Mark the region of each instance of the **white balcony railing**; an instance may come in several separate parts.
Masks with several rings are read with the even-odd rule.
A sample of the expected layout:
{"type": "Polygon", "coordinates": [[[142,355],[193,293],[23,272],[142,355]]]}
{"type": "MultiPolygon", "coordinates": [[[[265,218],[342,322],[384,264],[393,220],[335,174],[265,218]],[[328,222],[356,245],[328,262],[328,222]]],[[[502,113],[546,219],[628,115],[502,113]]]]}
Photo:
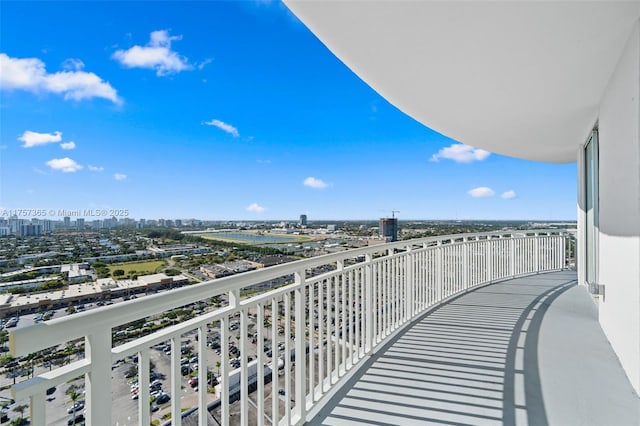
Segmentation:
{"type": "MultiPolygon", "coordinates": [[[[181,339],[185,334],[197,332],[198,382],[197,407],[218,406],[221,424],[229,424],[231,404],[239,414],[232,422],[242,424],[301,424],[343,377],[388,336],[427,309],[452,296],[484,284],[523,275],[564,269],[568,266],[569,234],[565,231],[521,231],[454,235],[389,243],[294,262],[190,286],[80,313],[17,330],[10,334],[11,354],[19,357],[84,337],[84,358],[14,385],[12,390],[15,400],[29,399],[31,424],[46,425],[45,394],[47,389],[83,375],[85,379],[87,423],[91,425],[112,425],[111,369],[114,361],[138,354],[138,425],[149,425],[151,420],[149,400],[149,372],[152,347],[163,342],[172,344],[169,395],[181,395],[181,339]],[[113,328],[219,295],[226,295],[228,303],[209,312],[113,347],[113,328]],[[221,350],[217,394],[207,393],[208,371],[215,371],[208,357],[207,341],[211,328],[219,330],[221,350]],[[239,317],[240,368],[232,371],[226,346],[230,336],[229,325],[239,317]],[[261,293],[242,293],[243,289],[260,282],[292,276],[292,283],[261,293]],[[265,354],[265,345],[272,348],[271,358],[265,354]],[[249,362],[246,355],[254,353],[257,360],[249,362]]],[[[172,425],[180,425],[183,410],[180,397],[171,400],[172,425]]],[[[207,425],[208,410],[198,409],[199,425],[207,425]]]]}

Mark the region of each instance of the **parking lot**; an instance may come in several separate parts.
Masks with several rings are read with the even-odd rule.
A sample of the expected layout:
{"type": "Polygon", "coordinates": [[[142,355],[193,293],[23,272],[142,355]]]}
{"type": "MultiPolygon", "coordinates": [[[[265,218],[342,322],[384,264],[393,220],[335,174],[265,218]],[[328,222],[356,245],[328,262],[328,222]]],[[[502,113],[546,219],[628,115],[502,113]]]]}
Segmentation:
{"type": "MultiPolygon", "coordinates": [[[[214,376],[219,376],[222,347],[229,350],[229,368],[232,370],[240,366],[240,356],[245,356],[250,360],[255,360],[257,345],[255,339],[251,339],[257,332],[254,316],[250,311],[248,324],[249,338],[246,354],[239,354],[240,318],[230,318],[229,339],[227,343],[220,342],[220,330],[213,324],[209,327],[207,352],[206,356],[208,369],[214,376]]],[[[112,399],[113,425],[138,425],[138,401],[132,398],[131,383],[136,377],[125,378],[125,373],[136,365],[135,360],[127,359],[114,365],[112,372],[112,399]]],[[[184,361],[180,397],[182,409],[187,409],[197,405],[197,389],[189,385],[189,375],[195,375],[197,367],[196,331],[182,336],[182,346],[187,350],[181,355],[184,361]]],[[[82,391],[85,379],[81,377],[75,381],[59,385],[47,398],[46,409],[48,424],[55,425],[66,425],[72,416],[68,411],[72,403],[67,391],[70,385],[75,385],[82,391]]],[[[163,391],[171,395],[170,370],[170,348],[167,341],[165,348],[161,345],[150,349],[150,358],[155,372],[159,377],[163,391]]],[[[25,327],[45,319],[58,318],[70,315],[65,308],[52,311],[21,315],[15,328],[25,327]]],[[[26,372],[21,369],[3,375],[0,379],[0,383],[6,387],[13,384],[14,377],[17,382],[27,379],[20,374],[26,372]]],[[[170,401],[158,405],[158,410],[152,413],[152,419],[163,423],[167,418],[171,405],[170,401]]],[[[129,338],[135,338],[141,330],[134,327],[126,327],[114,332],[115,337],[125,341],[129,338]]],[[[55,367],[39,363],[33,367],[35,376],[55,367]]],[[[29,401],[17,401],[8,408],[8,415],[13,418],[19,416],[11,409],[29,401]]],[[[77,311],[94,309],[98,307],[95,303],[74,306],[77,311]]],[[[276,341],[283,347],[283,324],[279,321],[278,326],[280,332],[276,341]]],[[[265,361],[270,362],[270,341],[265,343],[265,361]]],[[[76,360],[83,356],[81,352],[66,358],[67,362],[76,360]]],[[[147,324],[160,323],[161,317],[147,319],[147,324]]],[[[263,326],[264,337],[271,337],[271,329],[263,326]]],[[[10,398],[10,392],[6,389],[0,393],[0,397],[10,398]]],[[[202,313],[202,309],[194,306],[189,308],[196,314],[202,313]]],[[[216,397],[210,392],[208,400],[213,401],[216,397]]],[[[78,410],[76,416],[80,419],[83,410],[78,410]]],[[[206,310],[214,309],[214,306],[208,306],[206,310]]],[[[170,395],[171,400],[177,396],[170,395]]],[[[80,401],[85,397],[81,394],[80,401]]]]}

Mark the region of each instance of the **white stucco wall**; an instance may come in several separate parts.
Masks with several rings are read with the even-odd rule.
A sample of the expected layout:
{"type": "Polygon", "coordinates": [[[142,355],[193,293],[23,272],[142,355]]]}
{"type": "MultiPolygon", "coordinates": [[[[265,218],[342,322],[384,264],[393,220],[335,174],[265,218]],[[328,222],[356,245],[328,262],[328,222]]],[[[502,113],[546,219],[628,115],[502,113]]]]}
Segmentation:
{"type": "Polygon", "coordinates": [[[600,211],[599,228],[599,284],[605,285],[605,298],[600,303],[599,315],[601,324],[620,360],[634,388],[640,393],[640,30],[637,22],[601,101],[599,117],[599,205],[600,211]]]}

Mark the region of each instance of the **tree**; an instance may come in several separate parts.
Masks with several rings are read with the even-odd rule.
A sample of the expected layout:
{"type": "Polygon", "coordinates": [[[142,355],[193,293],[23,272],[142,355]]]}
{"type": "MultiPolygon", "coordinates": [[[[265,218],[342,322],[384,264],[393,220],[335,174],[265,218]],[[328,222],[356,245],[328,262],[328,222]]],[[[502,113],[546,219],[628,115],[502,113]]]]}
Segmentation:
{"type": "Polygon", "coordinates": [[[18,423],[16,424],[21,425],[23,422],[23,415],[24,411],[28,408],[28,405],[27,405],[21,404],[23,405],[18,405],[13,408],[13,411],[18,413],[20,414],[20,418],[18,423]]]}
{"type": "Polygon", "coordinates": [[[218,376],[220,376],[220,372],[221,362],[219,361],[216,362],[216,367],[218,372],[218,376]]]}
{"type": "Polygon", "coordinates": [[[4,355],[0,356],[0,367],[5,367],[6,365],[15,361],[15,358],[12,356],[8,354],[6,355],[4,355]]]}
{"type": "Polygon", "coordinates": [[[68,392],[68,394],[72,402],[73,406],[72,418],[73,420],[72,424],[75,424],[76,412],[77,411],[75,405],[76,401],[77,401],[81,394],[77,392],[75,388],[68,392]]]}
{"type": "Polygon", "coordinates": [[[115,269],[112,274],[114,277],[119,276],[123,276],[125,275],[125,271],[121,269],[115,269]]]}
{"type": "Polygon", "coordinates": [[[138,372],[137,365],[132,365],[134,366],[129,367],[125,373],[125,377],[132,377],[136,376],[138,372]]]}

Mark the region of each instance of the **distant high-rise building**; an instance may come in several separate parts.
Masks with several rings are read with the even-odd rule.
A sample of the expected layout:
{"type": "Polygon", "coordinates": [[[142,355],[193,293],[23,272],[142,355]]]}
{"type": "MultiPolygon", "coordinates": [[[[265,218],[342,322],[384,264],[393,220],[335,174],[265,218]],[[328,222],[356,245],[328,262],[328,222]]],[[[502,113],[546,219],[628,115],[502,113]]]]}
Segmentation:
{"type": "Polygon", "coordinates": [[[42,233],[42,225],[40,224],[36,224],[24,223],[20,225],[20,228],[18,234],[19,237],[40,236],[42,233]]]}
{"type": "Polygon", "coordinates": [[[179,227],[182,227],[182,220],[178,219],[177,219],[174,221],[175,227],[181,228],[179,227]]]}
{"type": "Polygon", "coordinates": [[[42,227],[42,231],[46,233],[53,231],[55,226],[53,221],[48,219],[46,219],[41,221],[42,227]]]}
{"type": "Polygon", "coordinates": [[[111,229],[117,226],[118,224],[118,219],[115,217],[111,217],[113,218],[107,218],[103,219],[101,228],[102,227],[104,229],[111,229]]]}
{"type": "Polygon", "coordinates": [[[398,222],[397,218],[381,218],[379,222],[379,235],[383,238],[387,239],[389,241],[397,241],[398,233],[398,222]]]}
{"type": "Polygon", "coordinates": [[[130,218],[127,217],[120,220],[120,226],[129,227],[134,227],[136,223],[134,219],[130,218]]]}
{"type": "Polygon", "coordinates": [[[43,219],[33,218],[32,217],[30,225],[34,225],[38,228],[40,233],[36,235],[40,235],[42,233],[48,233],[54,230],[54,226],[52,221],[48,219],[43,219]]]}
{"type": "Polygon", "coordinates": [[[85,219],[83,218],[80,218],[76,219],[76,228],[79,230],[84,230],[85,228],[85,219]]]}
{"type": "Polygon", "coordinates": [[[69,229],[71,226],[71,218],[67,216],[66,215],[63,219],[64,227],[65,229],[69,229]]]}
{"type": "Polygon", "coordinates": [[[18,235],[20,232],[20,228],[23,223],[27,223],[27,221],[23,219],[18,219],[18,217],[14,215],[9,218],[8,225],[12,234],[14,234],[18,235]]]}
{"type": "Polygon", "coordinates": [[[299,220],[299,222],[300,226],[307,226],[307,215],[305,214],[301,214],[299,220]]]}

